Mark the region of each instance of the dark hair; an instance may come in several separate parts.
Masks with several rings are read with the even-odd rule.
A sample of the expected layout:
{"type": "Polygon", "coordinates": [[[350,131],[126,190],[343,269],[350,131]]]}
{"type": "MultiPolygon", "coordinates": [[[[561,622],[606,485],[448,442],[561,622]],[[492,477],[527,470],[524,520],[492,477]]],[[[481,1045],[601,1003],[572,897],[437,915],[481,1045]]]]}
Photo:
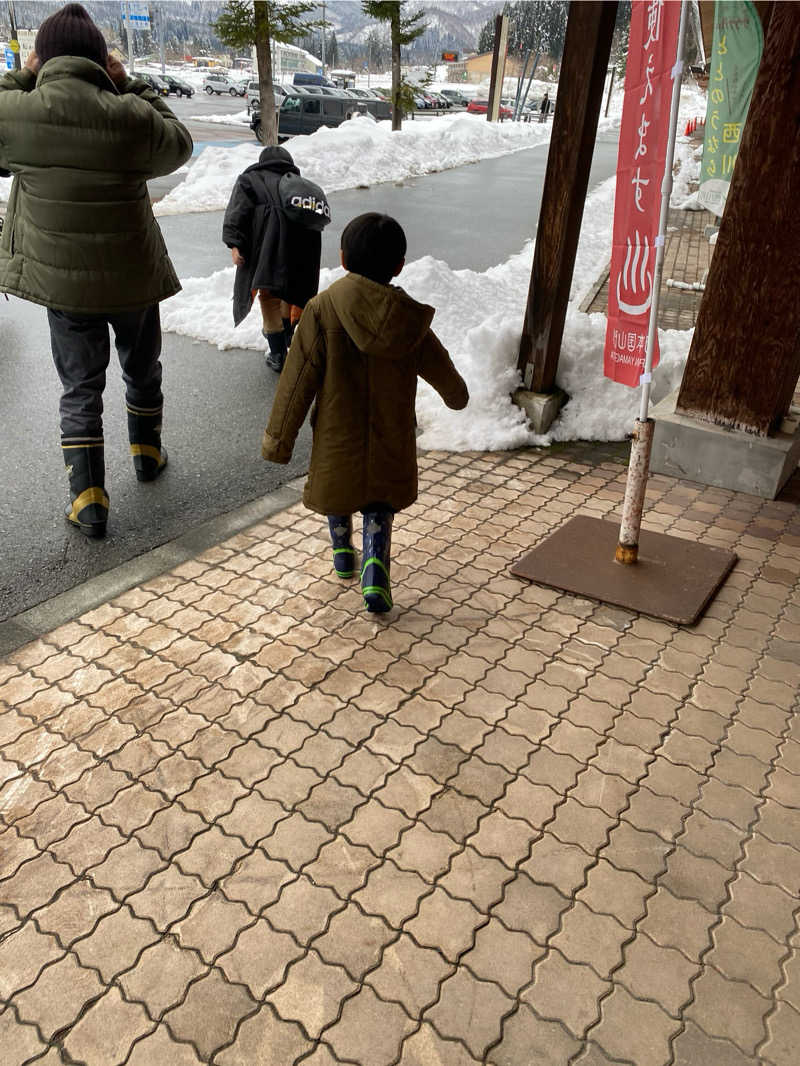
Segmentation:
{"type": "Polygon", "coordinates": [[[374,212],[369,212],[352,219],[341,233],[341,247],[345,267],[348,271],[359,274],[379,283],[387,284],[395,274],[406,254],[407,243],[404,231],[398,222],[390,216],[374,212]]]}

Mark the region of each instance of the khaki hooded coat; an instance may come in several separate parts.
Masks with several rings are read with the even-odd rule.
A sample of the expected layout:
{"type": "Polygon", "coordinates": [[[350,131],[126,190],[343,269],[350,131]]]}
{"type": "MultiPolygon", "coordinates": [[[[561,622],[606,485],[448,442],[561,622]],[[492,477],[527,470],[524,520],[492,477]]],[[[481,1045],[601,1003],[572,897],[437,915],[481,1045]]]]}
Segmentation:
{"type": "Polygon", "coordinates": [[[414,410],[418,376],[429,382],[451,409],[464,409],[469,399],[466,385],[430,327],[435,309],[414,300],[398,286],[383,285],[351,272],[310,301],[302,314],[277,390],[262,446],[263,458],[278,463],[288,463],[298,433],[312,404],[313,451],[303,499],[306,507],[323,514],[348,515],[379,502],[398,512],[417,499],[417,472],[414,410]]]}

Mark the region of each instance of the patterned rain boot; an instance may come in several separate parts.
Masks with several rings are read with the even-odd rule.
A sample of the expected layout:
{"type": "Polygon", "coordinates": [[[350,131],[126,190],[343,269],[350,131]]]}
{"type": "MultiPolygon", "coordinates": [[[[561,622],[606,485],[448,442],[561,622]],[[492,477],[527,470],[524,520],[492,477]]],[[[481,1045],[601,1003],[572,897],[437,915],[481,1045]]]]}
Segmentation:
{"type": "Polygon", "coordinates": [[[351,541],[352,533],[352,515],[328,515],[329,528],[333,549],[333,562],[336,575],[343,579],[351,578],[355,575],[356,555],[351,541]]]}
{"type": "Polygon", "coordinates": [[[129,441],[137,478],[141,482],[150,482],[160,475],[167,464],[167,453],[161,443],[162,415],[163,407],[151,408],[141,408],[128,403],[127,410],[129,441]]]}
{"type": "Polygon", "coordinates": [[[361,586],[367,611],[371,613],[384,613],[389,611],[393,604],[390,587],[390,556],[393,513],[387,510],[363,512],[363,563],[361,571],[361,586]]]}
{"type": "Polygon", "coordinates": [[[68,476],[71,503],[65,510],[66,520],[91,539],[105,536],[109,509],[109,499],[104,488],[104,444],[101,438],[62,438],[62,451],[68,476]]]}
{"type": "Polygon", "coordinates": [[[265,358],[267,366],[278,374],[282,371],[285,362],[287,351],[287,344],[284,328],[279,331],[273,332],[268,332],[262,329],[262,334],[268,342],[269,350],[265,358]]]}

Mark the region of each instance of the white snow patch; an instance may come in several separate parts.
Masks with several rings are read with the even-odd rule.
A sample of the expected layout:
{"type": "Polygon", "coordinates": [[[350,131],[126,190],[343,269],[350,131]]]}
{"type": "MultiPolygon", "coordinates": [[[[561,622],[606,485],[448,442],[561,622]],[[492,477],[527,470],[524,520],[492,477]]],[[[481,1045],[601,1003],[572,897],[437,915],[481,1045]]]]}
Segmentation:
{"type": "MultiPolygon", "coordinates": [[[[522,410],[511,402],[511,394],[520,384],[516,363],[533,257],[533,241],[507,261],[484,272],[451,269],[447,264],[428,255],[407,265],[398,281],[413,297],[436,308],[434,328],[470,389],[470,404],[465,412],[448,411],[428,384],[420,381],[417,402],[420,448],[459,451],[498,450],[571,439],[620,440],[629,432],[638,413],[639,392],[603,377],[603,349],[607,319],[603,314],[586,315],[577,309],[581,299],[610,257],[615,178],[610,178],[587,197],[557,380],[571,398],[547,436],[532,434],[522,410]]],[[[222,350],[233,348],[265,349],[258,306],[238,329],[233,329],[231,307],[234,272],[232,267],[205,278],[184,280],[184,291],[161,306],[163,328],[215,344],[222,350]]],[[[692,331],[659,331],[661,362],[654,374],[653,403],[678,386],[692,331]]],[[[321,271],[321,291],[344,273],[341,269],[321,271]]]]}
{"type": "MultiPolygon", "coordinates": [[[[287,147],[305,177],[321,185],[328,193],[436,172],[531,147],[549,141],[551,124],[525,123],[488,123],[484,117],[462,113],[406,123],[401,131],[392,132],[388,122],[376,123],[360,116],[345,122],[336,128],[323,128],[311,135],[292,138],[287,147]]],[[[154,207],[157,215],[225,209],[236,178],[245,168],[258,161],[262,146],[254,142],[230,148],[207,147],[197,158],[186,178],[154,207]]]]}

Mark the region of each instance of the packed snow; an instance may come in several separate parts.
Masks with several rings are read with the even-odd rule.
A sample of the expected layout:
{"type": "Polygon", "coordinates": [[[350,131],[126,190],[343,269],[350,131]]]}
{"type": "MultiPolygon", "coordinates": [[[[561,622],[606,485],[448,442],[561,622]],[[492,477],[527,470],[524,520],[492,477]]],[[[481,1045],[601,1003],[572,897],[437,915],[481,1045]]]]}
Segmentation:
{"type": "MultiPolygon", "coordinates": [[[[387,122],[377,123],[368,117],[358,116],[334,128],[323,128],[311,135],[293,138],[286,146],[305,177],[319,184],[328,192],[372,185],[445,170],[538,145],[549,140],[551,125],[534,123],[488,123],[487,118],[462,112],[419,122],[405,122],[402,130],[393,132],[387,122]]],[[[157,215],[224,209],[236,178],[247,167],[258,161],[262,148],[256,141],[231,148],[206,147],[197,159],[184,181],[171,190],[154,208],[157,215]]]]}

